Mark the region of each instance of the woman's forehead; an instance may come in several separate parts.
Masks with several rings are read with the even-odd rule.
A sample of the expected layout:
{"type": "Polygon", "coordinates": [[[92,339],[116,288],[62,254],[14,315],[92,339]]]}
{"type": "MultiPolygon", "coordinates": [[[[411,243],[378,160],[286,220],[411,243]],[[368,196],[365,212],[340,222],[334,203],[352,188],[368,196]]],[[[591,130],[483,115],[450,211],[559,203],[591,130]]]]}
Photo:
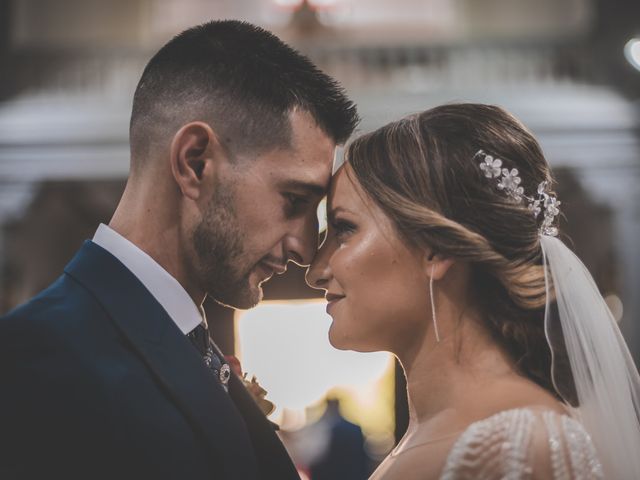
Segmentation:
{"type": "Polygon", "coordinates": [[[381,209],[359,183],[355,173],[349,164],[345,163],[332,178],[327,201],[327,209],[329,212],[334,210],[340,208],[356,213],[361,213],[371,217],[379,219],[379,215],[384,215],[381,209]]]}
{"type": "Polygon", "coordinates": [[[327,204],[330,209],[339,206],[347,206],[359,202],[360,204],[364,202],[357,193],[363,193],[359,185],[352,178],[354,174],[351,168],[348,164],[344,164],[332,177],[327,200],[327,204]]]}
{"type": "Polygon", "coordinates": [[[332,178],[327,203],[327,212],[330,219],[339,212],[344,212],[356,217],[355,220],[373,231],[378,231],[391,246],[398,247],[401,243],[404,245],[391,218],[386,214],[369,193],[364,190],[358,181],[355,173],[347,162],[332,178]]]}

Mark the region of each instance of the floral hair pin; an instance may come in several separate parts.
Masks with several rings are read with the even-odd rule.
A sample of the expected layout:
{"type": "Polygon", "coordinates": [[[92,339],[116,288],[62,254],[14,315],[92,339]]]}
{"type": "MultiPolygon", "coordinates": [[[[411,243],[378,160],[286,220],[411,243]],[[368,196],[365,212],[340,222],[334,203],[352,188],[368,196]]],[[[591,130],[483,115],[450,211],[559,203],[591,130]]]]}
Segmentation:
{"type": "Polygon", "coordinates": [[[539,231],[541,235],[558,236],[558,228],[553,225],[555,218],[560,212],[559,207],[562,203],[557,200],[556,196],[548,192],[548,182],[544,181],[539,184],[537,190],[537,196],[533,197],[524,193],[524,188],[520,185],[522,182],[517,169],[513,169],[503,168],[503,164],[502,160],[487,154],[481,149],[474,155],[474,159],[481,158],[480,167],[486,178],[493,179],[497,179],[497,189],[503,192],[514,202],[519,203],[526,199],[528,208],[536,219],[543,213],[543,219],[539,231]]]}

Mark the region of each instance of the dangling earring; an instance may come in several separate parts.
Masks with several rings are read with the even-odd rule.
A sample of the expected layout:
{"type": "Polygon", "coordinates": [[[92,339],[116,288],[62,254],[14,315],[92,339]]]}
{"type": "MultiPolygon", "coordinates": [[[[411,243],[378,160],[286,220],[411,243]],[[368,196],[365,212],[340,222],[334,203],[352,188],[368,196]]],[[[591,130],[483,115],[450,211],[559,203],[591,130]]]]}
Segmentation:
{"type": "Polygon", "coordinates": [[[436,264],[432,265],[430,280],[429,284],[430,296],[433,324],[437,343],[440,343],[440,338],[437,324],[435,303],[433,289],[433,278],[435,266],[436,264]]]}

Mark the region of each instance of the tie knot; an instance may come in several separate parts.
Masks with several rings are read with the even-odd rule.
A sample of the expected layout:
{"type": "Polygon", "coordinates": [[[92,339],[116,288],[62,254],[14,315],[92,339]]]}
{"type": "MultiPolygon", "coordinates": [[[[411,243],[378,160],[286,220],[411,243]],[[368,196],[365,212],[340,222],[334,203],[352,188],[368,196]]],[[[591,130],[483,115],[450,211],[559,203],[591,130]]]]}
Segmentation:
{"type": "Polygon", "coordinates": [[[231,370],[226,361],[215,352],[213,343],[209,337],[208,330],[204,324],[200,324],[187,335],[195,347],[203,358],[205,365],[210,369],[226,391],[228,389],[227,385],[231,375],[231,370]]]}
{"type": "Polygon", "coordinates": [[[207,348],[209,345],[209,337],[207,328],[203,324],[199,324],[196,328],[189,332],[188,336],[196,348],[200,353],[203,357],[206,354],[207,348]]]}

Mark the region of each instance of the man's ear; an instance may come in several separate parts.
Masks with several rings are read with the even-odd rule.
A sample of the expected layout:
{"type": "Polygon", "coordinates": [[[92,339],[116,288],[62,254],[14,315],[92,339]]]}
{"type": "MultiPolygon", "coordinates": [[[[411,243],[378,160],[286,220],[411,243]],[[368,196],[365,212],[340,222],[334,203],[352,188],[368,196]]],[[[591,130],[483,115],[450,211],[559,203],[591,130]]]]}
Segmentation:
{"type": "Polygon", "coordinates": [[[191,122],[182,126],[174,136],[170,148],[170,163],[173,176],[183,195],[193,200],[197,200],[203,194],[203,189],[207,187],[207,178],[215,174],[215,163],[223,152],[217,137],[211,127],[203,122],[191,122]]]}
{"type": "Polygon", "coordinates": [[[452,258],[443,256],[432,251],[425,254],[423,260],[423,270],[429,278],[433,277],[434,282],[442,279],[453,265],[456,261],[452,258]]]}

